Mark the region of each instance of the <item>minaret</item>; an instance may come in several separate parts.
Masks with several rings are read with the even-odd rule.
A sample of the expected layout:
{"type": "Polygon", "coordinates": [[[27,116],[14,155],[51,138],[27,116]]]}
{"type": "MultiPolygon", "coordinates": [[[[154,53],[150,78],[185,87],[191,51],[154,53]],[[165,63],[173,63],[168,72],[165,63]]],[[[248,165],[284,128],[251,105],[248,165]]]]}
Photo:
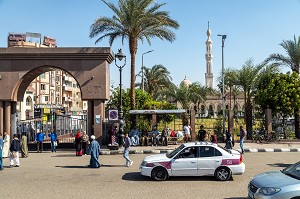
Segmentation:
{"type": "Polygon", "coordinates": [[[206,65],[205,82],[207,87],[212,88],[214,87],[213,81],[214,82],[213,78],[212,65],[212,57],[213,59],[212,50],[212,42],[210,37],[211,33],[211,31],[209,27],[209,21],[208,24],[207,36],[206,47],[206,52],[205,56],[206,60],[206,65]]]}

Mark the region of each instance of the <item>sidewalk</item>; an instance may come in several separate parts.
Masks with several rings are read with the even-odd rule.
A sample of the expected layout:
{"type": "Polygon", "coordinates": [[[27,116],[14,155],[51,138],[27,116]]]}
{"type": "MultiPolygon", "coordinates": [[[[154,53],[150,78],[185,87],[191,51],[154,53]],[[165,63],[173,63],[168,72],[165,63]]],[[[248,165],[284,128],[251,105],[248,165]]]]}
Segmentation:
{"type": "MultiPolygon", "coordinates": [[[[300,152],[300,142],[294,142],[284,141],[276,143],[252,143],[248,141],[247,140],[244,144],[244,148],[246,153],[267,152],[300,152]]],[[[178,144],[176,145],[160,146],[154,147],[156,146],[134,146],[130,147],[130,154],[155,154],[166,153],[171,151],[180,146],[182,144],[178,144]]],[[[104,155],[110,155],[121,154],[123,153],[123,149],[121,148],[118,150],[101,149],[101,154],[104,155]]],[[[240,149],[239,142],[236,142],[234,148],[235,149],[239,151],[240,151],[240,149]]],[[[219,143],[220,146],[224,146],[226,144],[222,143],[219,143]]]]}

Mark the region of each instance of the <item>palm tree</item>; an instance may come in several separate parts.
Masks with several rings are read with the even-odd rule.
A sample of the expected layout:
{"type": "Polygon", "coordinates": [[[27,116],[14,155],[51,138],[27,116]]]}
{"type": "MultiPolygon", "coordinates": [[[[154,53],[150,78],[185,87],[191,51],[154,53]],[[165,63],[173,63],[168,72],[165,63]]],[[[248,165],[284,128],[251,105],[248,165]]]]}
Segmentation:
{"type": "Polygon", "coordinates": [[[213,89],[205,86],[203,86],[198,82],[194,82],[189,86],[190,98],[191,101],[194,105],[194,109],[196,109],[199,113],[200,108],[200,104],[204,102],[205,101],[207,96],[214,93],[213,89]]]}
{"type": "MultiPolygon", "coordinates": [[[[170,75],[170,73],[167,69],[167,68],[162,65],[155,65],[151,68],[143,67],[144,75],[141,75],[142,71],[137,75],[140,76],[144,76],[144,83],[145,81],[144,87],[145,91],[149,93],[155,100],[159,99],[163,94],[162,90],[163,91],[170,86],[172,79],[170,75]]],[[[142,85],[141,84],[141,83],[137,83],[136,86],[142,85]]]]}
{"type": "MultiPolygon", "coordinates": [[[[234,103],[235,105],[235,101],[236,97],[239,93],[239,88],[237,84],[237,78],[236,80],[237,75],[237,71],[233,69],[229,68],[226,68],[224,72],[224,80],[225,92],[225,96],[229,95],[229,108],[231,111],[231,98],[233,95],[234,101],[233,105],[234,103]],[[226,90],[227,92],[229,88],[229,92],[230,93],[226,94],[226,90]]],[[[222,92],[222,76],[219,76],[218,79],[218,87],[221,92],[222,92]]]]}
{"type": "Polygon", "coordinates": [[[254,65],[252,59],[248,59],[242,67],[242,69],[236,71],[236,78],[235,82],[242,90],[244,94],[245,112],[245,119],[246,127],[248,134],[248,138],[251,138],[252,134],[252,112],[253,108],[252,99],[255,93],[256,88],[259,80],[260,74],[265,66],[265,64],[262,64],[254,65]]]}
{"type": "Polygon", "coordinates": [[[174,84],[168,89],[170,90],[165,91],[166,96],[173,99],[175,102],[179,102],[181,105],[183,109],[188,110],[194,107],[192,107],[192,105],[196,106],[199,111],[199,107],[200,103],[206,100],[207,95],[212,93],[212,90],[208,88],[203,86],[199,83],[194,81],[191,85],[187,86],[183,84],[179,85],[178,87],[174,84]]]}
{"type": "Polygon", "coordinates": [[[160,8],[166,4],[164,3],[155,3],[155,0],[119,0],[117,6],[104,0],[102,0],[114,13],[113,18],[103,17],[98,18],[91,26],[90,37],[92,38],[99,36],[96,43],[107,37],[109,38],[109,44],[112,45],[116,38],[120,38],[124,43],[124,39],[128,39],[131,62],[131,68],[130,99],[131,109],[135,109],[135,63],[138,46],[139,41],[143,42],[145,40],[151,45],[150,40],[155,37],[173,42],[175,39],[175,35],[169,28],[179,29],[179,25],[178,22],[170,18],[169,13],[165,11],[161,11],[160,8]]]}
{"type": "MultiPolygon", "coordinates": [[[[279,54],[271,54],[266,60],[266,62],[272,62],[279,65],[286,66],[290,67],[292,71],[297,73],[298,74],[299,74],[300,64],[300,36],[298,36],[298,40],[295,35],[293,40],[283,40],[280,44],[280,46],[282,46],[286,52],[287,56],[279,54]]],[[[300,139],[300,126],[299,122],[300,122],[299,112],[299,108],[294,109],[295,125],[295,136],[300,139]]]]}

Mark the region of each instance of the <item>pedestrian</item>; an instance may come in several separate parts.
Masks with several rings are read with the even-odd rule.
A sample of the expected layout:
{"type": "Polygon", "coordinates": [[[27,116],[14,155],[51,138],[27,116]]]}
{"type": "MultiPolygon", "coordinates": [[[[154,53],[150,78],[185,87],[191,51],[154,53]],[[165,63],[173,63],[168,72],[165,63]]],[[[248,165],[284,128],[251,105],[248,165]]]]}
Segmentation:
{"type": "Polygon", "coordinates": [[[76,135],[75,140],[75,146],[76,152],[76,156],[82,156],[82,139],[79,131],[76,135]]]}
{"type": "Polygon", "coordinates": [[[244,146],[243,145],[245,136],[247,135],[247,132],[244,130],[242,124],[240,127],[240,146],[242,154],[244,154],[245,150],[244,152],[244,146]]]}
{"type": "Polygon", "coordinates": [[[218,144],[217,137],[218,131],[216,130],[214,130],[214,134],[212,135],[211,136],[211,142],[217,144],[218,144]]]}
{"type": "Polygon", "coordinates": [[[162,146],[168,146],[167,130],[165,127],[162,131],[161,138],[161,142],[162,146]]]}
{"type": "Polygon", "coordinates": [[[109,128],[108,132],[107,133],[107,142],[108,146],[110,143],[112,146],[112,136],[114,133],[114,129],[112,124],[109,128]]]}
{"type": "Polygon", "coordinates": [[[83,154],[86,155],[87,155],[87,151],[89,143],[89,138],[86,132],[87,131],[83,131],[82,140],[82,144],[83,154]]]}
{"type": "Polygon", "coordinates": [[[13,135],[13,139],[10,146],[10,167],[12,168],[14,166],[14,162],[16,163],[16,167],[19,167],[20,165],[19,156],[20,146],[20,142],[18,138],[18,136],[19,135],[15,134],[13,135]]]}
{"type": "Polygon", "coordinates": [[[152,145],[153,147],[153,145],[158,146],[159,140],[159,132],[157,128],[158,127],[153,127],[152,135],[151,139],[152,145]]]}
{"type": "Polygon", "coordinates": [[[2,153],[3,151],[3,141],[2,134],[0,131],[0,170],[3,170],[2,153]]]}
{"type": "Polygon", "coordinates": [[[40,129],[36,135],[36,138],[35,139],[37,143],[37,153],[42,153],[43,149],[44,131],[43,133],[40,129]]]}
{"type": "Polygon", "coordinates": [[[207,132],[204,130],[204,126],[202,125],[201,124],[200,129],[198,132],[198,137],[199,141],[205,141],[206,136],[207,132]]]}
{"type": "Polygon", "coordinates": [[[4,158],[8,158],[10,155],[9,149],[10,145],[10,136],[6,133],[8,132],[4,132],[3,145],[2,157],[4,158]]]}
{"type": "Polygon", "coordinates": [[[49,133],[48,136],[50,137],[51,145],[51,149],[52,153],[55,152],[56,152],[57,142],[57,135],[55,131],[54,130],[53,128],[50,135],[49,133]]]}
{"type": "Polygon", "coordinates": [[[191,128],[188,124],[187,122],[184,126],[183,131],[184,129],[184,138],[185,142],[190,142],[191,141],[191,137],[190,132],[191,128]]]}
{"type": "Polygon", "coordinates": [[[230,131],[229,133],[227,129],[226,132],[225,137],[226,135],[225,140],[225,148],[228,149],[232,149],[233,145],[233,142],[232,137],[230,131]]]}
{"type": "Polygon", "coordinates": [[[26,132],[24,132],[22,133],[21,142],[21,157],[23,158],[27,158],[28,156],[28,148],[27,139],[26,132]]]}
{"type": "Polygon", "coordinates": [[[100,145],[96,139],[95,141],[95,136],[93,135],[92,134],[91,139],[92,140],[89,147],[89,151],[88,149],[90,155],[91,155],[89,167],[92,168],[99,168],[101,165],[99,161],[100,149],[100,145]]]}
{"type": "Polygon", "coordinates": [[[124,157],[126,161],[125,166],[128,167],[132,165],[134,163],[132,162],[134,161],[130,160],[129,155],[129,150],[131,145],[131,141],[128,135],[128,133],[125,133],[124,144],[124,152],[123,157],[124,157]]]}
{"type": "Polygon", "coordinates": [[[145,129],[142,130],[141,139],[141,146],[148,146],[148,131],[145,129]]]}

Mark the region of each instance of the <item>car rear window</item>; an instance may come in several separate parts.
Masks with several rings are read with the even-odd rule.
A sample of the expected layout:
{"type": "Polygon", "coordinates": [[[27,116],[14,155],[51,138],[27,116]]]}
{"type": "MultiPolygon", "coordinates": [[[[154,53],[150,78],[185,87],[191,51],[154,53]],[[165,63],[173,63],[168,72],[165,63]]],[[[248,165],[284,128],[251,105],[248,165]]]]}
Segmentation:
{"type": "Polygon", "coordinates": [[[200,149],[200,157],[211,157],[218,156],[222,156],[222,153],[220,151],[213,147],[209,146],[201,146],[200,149]]]}

